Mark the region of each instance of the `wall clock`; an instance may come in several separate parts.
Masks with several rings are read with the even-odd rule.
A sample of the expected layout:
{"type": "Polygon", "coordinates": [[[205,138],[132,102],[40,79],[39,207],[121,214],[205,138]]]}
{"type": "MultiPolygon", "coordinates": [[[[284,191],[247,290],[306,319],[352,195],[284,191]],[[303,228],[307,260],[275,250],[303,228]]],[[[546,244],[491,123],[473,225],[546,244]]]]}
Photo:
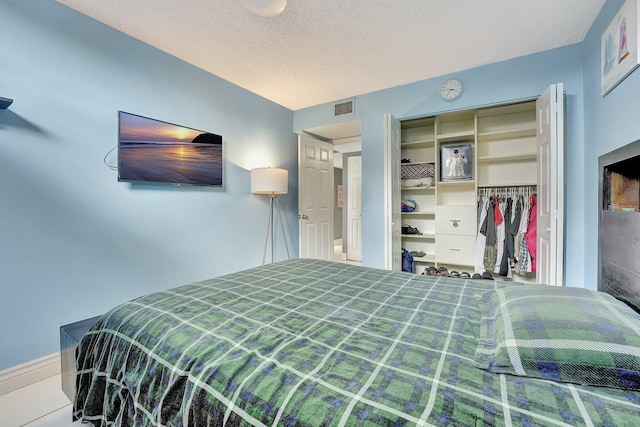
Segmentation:
{"type": "Polygon", "coordinates": [[[441,84],[440,91],[440,97],[444,100],[448,101],[452,101],[458,98],[462,94],[463,88],[462,84],[459,80],[455,79],[450,79],[441,84]]]}

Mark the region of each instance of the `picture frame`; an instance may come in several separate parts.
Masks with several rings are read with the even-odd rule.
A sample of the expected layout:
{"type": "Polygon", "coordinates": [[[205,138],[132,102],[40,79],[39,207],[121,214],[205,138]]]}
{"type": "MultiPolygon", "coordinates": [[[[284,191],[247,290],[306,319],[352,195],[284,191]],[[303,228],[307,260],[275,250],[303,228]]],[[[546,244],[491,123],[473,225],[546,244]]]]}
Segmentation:
{"type": "Polygon", "coordinates": [[[472,180],[473,172],[472,144],[452,144],[441,146],[440,169],[440,181],[457,181],[472,180]]]}
{"type": "Polygon", "coordinates": [[[174,186],[195,186],[224,188],[224,143],[221,135],[118,110],[118,181],[136,184],[168,184],[174,186]]]}
{"type": "Polygon", "coordinates": [[[638,25],[639,21],[639,0],[627,0],[614,17],[601,37],[601,96],[606,95],[638,67],[640,58],[638,53],[639,41],[638,25]]]}

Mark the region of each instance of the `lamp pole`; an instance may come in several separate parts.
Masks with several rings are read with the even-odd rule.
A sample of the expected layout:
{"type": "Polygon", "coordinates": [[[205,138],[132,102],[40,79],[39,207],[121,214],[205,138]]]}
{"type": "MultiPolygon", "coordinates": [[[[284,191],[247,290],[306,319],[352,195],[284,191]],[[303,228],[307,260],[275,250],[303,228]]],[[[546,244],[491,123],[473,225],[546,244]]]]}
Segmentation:
{"type": "Polygon", "coordinates": [[[279,204],[278,196],[273,193],[270,196],[270,201],[269,216],[267,226],[267,231],[263,254],[263,266],[266,262],[266,256],[269,239],[271,242],[271,262],[275,261],[274,219],[275,221],[274,204],[277,212],[280,225],[288,259],[290,259],[290,255],[286,238],[285,228],[284,227],[281,210],[279,204]]]}

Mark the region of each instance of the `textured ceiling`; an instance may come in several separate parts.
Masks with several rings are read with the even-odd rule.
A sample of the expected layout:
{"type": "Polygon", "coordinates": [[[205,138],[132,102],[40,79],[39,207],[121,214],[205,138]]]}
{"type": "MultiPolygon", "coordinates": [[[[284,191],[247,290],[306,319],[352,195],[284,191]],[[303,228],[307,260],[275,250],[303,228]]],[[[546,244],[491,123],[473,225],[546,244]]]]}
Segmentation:
{"type": "Polygon", "coordinates": [[[291,0],[282,14],[274,17],[260,17],[249,12],[234,0],[56,0],[63,4],[194,65],[293,110],[438,76],[474,67],[581,42],[606,0],[291,0]]]}

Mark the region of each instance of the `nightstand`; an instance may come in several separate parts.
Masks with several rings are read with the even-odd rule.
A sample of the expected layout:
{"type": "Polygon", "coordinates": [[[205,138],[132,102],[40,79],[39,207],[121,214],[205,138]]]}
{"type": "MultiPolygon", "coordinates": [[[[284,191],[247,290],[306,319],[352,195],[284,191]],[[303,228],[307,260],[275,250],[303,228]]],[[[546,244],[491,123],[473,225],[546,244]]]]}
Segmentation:
{"type": "Polygon", "coordinates": [[[75,380],[76,374],[76,350],[79,343],[82,338],[91,327],[96,324],[101,316],[97,316],[60,327],[61,374],[62,389],[72,403],[74,401],[76,388],[75,380]]]}

